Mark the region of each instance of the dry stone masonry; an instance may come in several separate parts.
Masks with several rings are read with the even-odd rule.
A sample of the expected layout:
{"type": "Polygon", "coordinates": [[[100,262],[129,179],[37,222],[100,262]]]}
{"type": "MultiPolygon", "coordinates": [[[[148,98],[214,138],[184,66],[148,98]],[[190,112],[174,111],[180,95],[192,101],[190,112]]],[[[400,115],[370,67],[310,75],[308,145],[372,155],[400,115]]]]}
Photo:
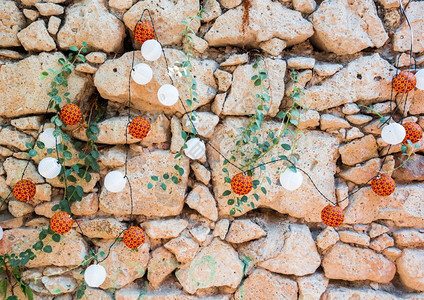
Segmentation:
{"type": "MultiPolygon", "coordinates": [[[[402,69],[408,69],[411,38],[408,25],[401,14],[398,0],[108,0],[65,1],[61,0],[0,0],[0,197],[6,197],[20,178],[28,156],[26,143],[33,143],[43,123],[49,129],[52,109],[46,112],[51,80],[41,78],[41,71],[61,69],[57,59],[68,56],[71,47],[88,43],[89,52],[68,79],[69,100],[87,110],[91,102],[101,103],[106,109],[99,123],[98,139],[100,172],[91,173],[91,180],[83,183],[83,199],[70,207],[78,224],[57,243],[52,244],[52,253],[41,252],[26,265],[21,279],[34,291],[34,299],[53,300],[79,299],[76,292],[84,281],[81,265],[90,248],[110,254],[101,264],[107,271],[106,281],[98,288],[86,287],[84,299],[97,300],[207,300],[339,300],[343,299],[376,300],[424,299],[424,140],[412,152],[412,160],[398,168],[403,158],[400,146],[389,147],[381,138],[380,116],[389,117],[392,80],[398,62],[402,69]],[[380,167],[396,180],[396,190],[391,196],[376,196],[368,185],[339,204],[345,211],[345,224],[335,228],[324,226],[319,213],[328,204],[305,175],[301,188],[289,192],[278,183],[282,162],[268,165],[263,174],[271,178],[262,184],[267,190],[254,205],[231,217],[223,168],[235,175],[237,169],[225,163],[216,150],[230,158],[241,131],[258,105],[258,89],[250,78],[256,74],[253,68],[258,52],[264,57],[258,67],[268,73],[263,82],[271,98],[261,133],[277,132],[281,124],[275,116],[292,105],[291,93],[300,87],[305,108],[300,112],[299,127],[302,131],[295,153],[299,167],[308,172],[317,188],[332,201],[342,200],[359,186],[367,185],[380,167]],[[132,48],[134,26],[145,8],[149,10],[170,67],[185,59],[184,49],[193,48],[192,62],[198,100],[188,109],[197,111],[199,135],[208,143],[205,156],[197,160],[174,156],[185,145],[180,131],[192,132],[189,116],[182,105],[164,106],[156,99],[160,85],[171,83],[163,56],[155,62],[146,62],[139,50],[141,45],[132,48]],[[151,132],[144,140],[126,136],[128,96],[132,99],[132,116],[143,115],[151,122],[151,132]],[[146,234],[146,241],[137,251],[126,248],[121,240],[113,242],[127,227],[131,214],[146,234]],[[112,194],[104,186],[105,175],[112,170],[123,171],[127,168],[132,185],[133,204],[129,189],[112,194]],[[133,56],[135,63],[148,63],[153,71],[153,79],[148,85],[127,84],[133,56]],[[158,186],[148,187],[151,177],[172,171],[178,162],[185,172],[177,184],[169,184],[166,192],[158,186]],[[203,19],[192,22],[189,42],[184,39],[182,22],[195,15],[204,7],[203,19]],[[129,144],[128,161],[125,165],[125,143],[129,144]],[[290,74],[295,71],[298,75],[295,83],[290,74]],[[83,239],[81,231],[91,239],[83,239]]],[[[13,198],[0,208],[0,225],[5,232],[0,244],[0,253],[18,253],[34,245],[53,213],[51,209],[61,201],[64,184],[58,178],[45,180],[37,171],[37,165],[48,153],[41,150],[29,163],[25,176],[36,184],[37,193],[27,204],[13,198]]],[[[417,69],[424,68],[424,0],[402,1],[414,32],[413,49],[417,69]]],[[[397,111],[424,128],[424,92],[416,89],[409,93],[406,103],[397,111]]],[[[70,126],[67,133],[74,139],[68,146],[74,157],[67,165],[79,162],[74,141],[87,141],[86,127],[70,126]]],[[[174,84],[183,100],[191,96],[185,77],[174,76],[174,84]]],[[[1,299],[15,294],[20,299],[27,299],[16,285],[0,295],[1,299]]],[[[276,147],[263,161],[280,154],[276,147]]],[[[288,134],[282,141],[291,145],[293,138],[288,134]]]]}

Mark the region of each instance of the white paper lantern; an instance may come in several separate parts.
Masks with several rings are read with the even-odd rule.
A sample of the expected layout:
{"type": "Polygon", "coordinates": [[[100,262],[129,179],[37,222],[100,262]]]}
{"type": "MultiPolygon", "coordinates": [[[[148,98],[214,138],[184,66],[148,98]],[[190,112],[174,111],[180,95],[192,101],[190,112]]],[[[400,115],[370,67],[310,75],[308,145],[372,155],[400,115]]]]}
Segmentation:
{"type": "Polygon", "coordinates": [[[96,264],[93,264],[86,269],[84,273],[84,278],[87,285],[94,288],[99,287],[105,281],[106,277],[106,271],[104,267],[100,265],[96,264]]]}
{"type": "Polygon", "coordinates": [[[392,123],[388,125],[387,125],[382,129],[381,136],[384,142],[388,144],[395,145],[401,143],[404,139],[406,134],[406,130],[405,129],[401,124],[396,123],[392,123]]]}
{"type": "Polygon", "coordinates": [[[424,69],[422,69],[418,71],[415,75],[417,80],[416,87],[416,88],[420,90],[424,90],[424,69]]]}
{"type": "Polygon", "coordinates": [[[55,129],[53,128],[46,128],[41,133],[39,137],[39,140],[44,143],[45,147],[48,148],[55,148],[56,146],[56,140],[58,145],[61,143],[61,137],[54,137],[53,133],[55,129]]]}
{"type": "Polygon", "coordinates": [[[109,191],[115,193],[120,192],[125,188],[127,180],[126,179],[122,173],[118,171],[111,171],[106,175],[104,183],[105,188],[109,191]]]}
{"type": "Polygon", "coordinates": [[[185,155],[191,159],[195,160],[198,159],[202,158],[205,154],[205,150],[206,150],[204,142],[202,141],[198,138],[192,138],[186,142],[187,147],[184,151],[185,155]]]}
{"type": "Polygon", "coordinates": [[[131,72],[131,76],[132,78],[137,84],[144,85],[150,82],[153,76],[153,74],[152,70],[149,65],[142,63],[141,63],[134,66],[132,71],[131,72]]]}
{"type": "Polygon", "coordinates": [[[284,172],[280,174],[280,184],[286,189],[290,191],[294,191],[295,190],[301,186],[303,181],[303,177],[299,170],[296,171],[298,172],[294,172],[289,168],[287,168],[284,172]]]}
{"type": "Polygon", "coordinates": [[[0,225],[0,240],[2,240],[4,232],[2,227],[0,225]]]}
{"type": "Polygon", "coordinates": [[[161,57],[162,53],[162,47],[159,42],[153,39],[144,42],[141,48],[141,51],[142,55],[146,60],[151,61],[155,61],[161,57]]]}
{"type": "Polygon", "coordinates": [[[179,96],[179,94],[178,90],[174,86],[169,84],[165,84],[159,88],[157,95],[160,102],[162,104],[166,106],[171,106],[175,104],[178,100],[179,96]]]}
{"type": "Polygon", "coordinates": [[[61,170],[61,166],[58,161],[58,160],[52,157],[48,157],[41,160],[38,166],[38,171],[40,175],[47,179],[52,179],[59,175],[59,174],[61,170]]]}

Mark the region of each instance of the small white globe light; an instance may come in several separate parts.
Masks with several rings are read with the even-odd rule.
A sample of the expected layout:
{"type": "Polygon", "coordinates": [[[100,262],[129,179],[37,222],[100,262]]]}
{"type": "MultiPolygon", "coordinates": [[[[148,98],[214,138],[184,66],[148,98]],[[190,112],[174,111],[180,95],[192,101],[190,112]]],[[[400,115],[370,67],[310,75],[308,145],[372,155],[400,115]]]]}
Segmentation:
{"type": "Polygon", "coordinates": [[[195,160],[198,159],[202,158],[205,154],[205,150],[206,150],[204,142],[202,141],[198,138],[191,138],[190,140],[186,142],[187,147],[184,151],[185,155],[191,159],[195,160]]]}
{"type": "Polygon", "coordinates": [[[131,76],[132,78],[137,84],[144,85],[150,82],[153,76],[153,73],[151,68],[147,64],[141,63],[134,66],[131,72],[131,76]]]}
{"type": "Polygon", "coordinates": [[[56,159],[52,157],[48,157],[41,160],[38,166],[38,171],[40,175],[47,179],[52,179],[59,175],[62,167],[61,166],[57,159],[56,159]]]}
{"type": "Polygon", "coordinates": [[[157,95],[160,102],[162,104],[166,106],[171,106],[175,104],[178,100],[179,94],[177,88],[172,85],[168,84],[165,84],[159,88],[157,95]]]}
{"type": "Polygon", "coordinates": [[[416,87],[416,88],[420,90],[424,90],[424,69],[422,69],[418,71],[415,75],[417,80],[416,87]]]}
{"type": "Polygon", "coordinates": [[[144,42],[141,48],[141,51],[142,55],[146,60],[151,61],[155,61],[161,57],[162,53],[162,47],[159,42],[153,39],[144,42]]]}
{"type": "Polygon", "coordinates": [[[404,139],[406,135],[406,131],[404,127],[401,125],[397,123],[392,123],[388,125],[387,125],[382,129],[381,136],[384,142],[388,144],[395,145],[401,143],[404,139]]]}
{"type": "Polygon", "coordinates": [[[126,179],[122,173],[118,171],[111,171],[106,175],[104,183],[105,188],[110,192],[111,192],[115,193],[120,192],[125,188],[127,180],[126,179]]]}
{"type": "Polygon", "coordinates": [[[287,168],[284,172],[280,174],[280,184],[286,189],[290,191],[294,191],[295,190],[301,186],[303,181],[303,177],[299,170],[296,171],[298,172],[294,172],[289,168],[287,168]]]}
{"type": "Polygon", "coordinates": [[[94,288],[99,287],[105,281],[106,277],[106,271],[104,267],[100,265],[96,264],[93,264],[86,269],[84,273],[84,278],[87,285],[94,288]]]}
{"type": "Polygon", "coordinates": [[[3,229],[0,225],[0,240],[2,240],[4,233],[3,229]]]}
{"type": "Polygon", "coordinates": [[[55,129],[53,128],[46,128],[41,133],[39,137],[40,141],[43,142],[46,148],[55,148],[56,146],[56,140],[58,145],[61,143],[61,137],[54,137],[53,133],[55,129]]]}

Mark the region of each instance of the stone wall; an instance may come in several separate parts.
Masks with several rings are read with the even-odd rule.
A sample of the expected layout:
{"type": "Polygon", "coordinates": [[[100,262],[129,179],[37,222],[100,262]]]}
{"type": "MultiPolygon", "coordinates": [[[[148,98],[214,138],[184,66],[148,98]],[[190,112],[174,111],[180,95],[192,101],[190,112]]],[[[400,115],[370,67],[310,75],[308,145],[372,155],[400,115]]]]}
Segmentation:
{"type": "MultiPolygon", "coordinates": [[[[181,148],[180,130],[188,126],[182,105],[164,107],[157,102],[156,92],[160,85],[168,83],[163,58],[150,64],[154,70],[154,79],[146,86],[132,86],[133,114],[148,116],[152,123],[152,133],[142,141],[130,139],[129,175],[133,180],[134,214],[147,235],[147,242],[137,251],[128,250],[120,240],[102,264],[107,270],[107,279],[99,289],[87,288],[85,299],[148,300],[227,299],[245,300],[276,299],[424,299],[424,158],[422,148],[415,148],[414,160],[392,173],[397,185],[396,191],[389,197],[376,196],[368,186],[341,203],[345,211],[345,224],[335,229],[321,224],[320,211],[327,203],[306,179],[301,188],[291,193],[283,189],[274,174],[266,196],[262,195],[253,211],[250,207],[237,217],[230,217],[227,198],[221,195],[228,187],[221,172],[223,160],[211,147],[200,161],[181,160],[186,176],[170,193],[145,187],[151,176],[165,173],[174,167],[174,153],[181,148]]],[[[238,129],[255,110],[257,89],[251,81],[254,50],[259,50],[266,58],[271,105],[265,125],[270,130],[279,126],[275,115],[289,105],[293,84],[288,73],[293,69],[298,72],[299,83],[305,94],[303,100],[309,110],[304,112],[300,124],[305,136],[299,142],[299,166],[307,170],[320,190],[332,200],[341,199],[375,175],[380,166],[389,171],[400,163],[400,146],[389,149],[380,137],[379,114],[386,116],[390,113],[391,84],[396,56],[409,50],[410,37],[407,24],[401,17],[398,0],[278,0],[204,0],[204,19],[193,26],[194,72],[198,85],[199,102],[194,105],[201,120],[200,135],[226,154],[234,146],[238,129]],[[242,22],[246,7],[250,7],[248,24],[242,22]],[[359,106],[374,104],[374,111],[359,106]]],[[[111,170],[122,170],[126,159],[124,154],[128,77],[132,56],[132,30],[144,8],[151,10],[157,31],[171,65],[184,59],[180,22],[196,14],[202,4],[197,0],[76,0],[0,0],[0,196],[5,197],[20,177],[27,157],[25,143],[33,141],[41,125],[49,120],[44,114],[48,101],[49,81],[40,79],[41,71],[60,68],[56,59],[68,53],[70,46],[87,42],[90,49],[86,63],[80,63],[69,79],[70,99],[83,107],[96,99],[107,105],[106,115],[99,125],[100,171],[85,188],[83,200],[73,205],[72,210],[85,234],[93,240],[96,250],[106,250],[127,225],[130,212],[129,193],[111,194],[103,186],[103,177],[111,170]]],[[[34,289],[35,299],[76,299],[74,293],[83,279],[79,269],[69,270],[79,264],[90,249],[76,228],[54,245],[52,253],[42,253],[27,265],[23,278],[34,289]]],[[[25,203],[11,199],[0,214],[0,224],[5,230],[0,246],[3,252],[19,252],[33,245],[61,196],[61,182],[42,178],[35,169],[41,157],[35,157],[25,174],[38,185],[33,202],[25,203]]],[[[414,30],[414,53],[418,67],[424,65],[424,1],[411,1],[406,11],[414,30]]],[[[413,90],[401,112],[424,127],[424,91],[413,90]]],[[[175,84],[183,98],[189,93],[184,79],[177,79],[175,84]]],[[[76,140],[85,138],[84,130],[69,131],[76,140]]],[[[399,58],[399,67],[406,69],[409,61],[406,54],[399,58]]],[[[134,62],[144,62],[138,50],[134,62]]]]}

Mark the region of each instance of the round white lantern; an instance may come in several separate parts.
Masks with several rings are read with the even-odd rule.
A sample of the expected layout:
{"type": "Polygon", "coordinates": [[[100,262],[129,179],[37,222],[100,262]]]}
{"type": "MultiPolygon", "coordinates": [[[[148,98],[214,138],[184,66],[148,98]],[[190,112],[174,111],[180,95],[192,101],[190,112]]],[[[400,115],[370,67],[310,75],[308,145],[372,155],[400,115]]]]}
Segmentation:
{"type": "Polygon", "coordinates": [[[153,76],[153,74],[152,70],[149,65],[142,63],[141,63],[134,66],[131,72],[131,76],[132,78],[137,84],[144,85],[150,82],[153,76]]]}
{"type": "Polygon", "coordinates": [[[41,133],[39,137],[39,140],[44,143],[45,147],[48,148],[55,148],[56,146],[56,140],[58,145],[61,143],[61,137],[54,137],[53,133],[55,129],[53,128],[46,128],[41,133]]]}
{"type": "Polygon", "coordinates": [[[161,57],[162,53],[162,48],[161,44],[157,41],[153,39],[144,42],[141,48],[141,51],[142,55],[146,60],[151,61],[155,61],[161,57]]]}
{"type": "Polygon", "coordinates": [[[284,172],[280,174],[280,184],[286,189],[290,191],[294,191],[295,190],[301,186],[303,181],[303,177],[299,170],[296,171],[298,172],[294,172],[289,168],[287,168],[284,172]]]}
{"type": "Polygon", "coordinates": [[[4,232],[2,227],[0,225],[0,240],[2,240],[4,232]]]}
{"type": "Polygon", "coordinates": [[[166,106],[171,106],[175,104],[178,101],[179,95],[177,88],[170,84],[165,84],[159,88],[157,95],[160,102],[162,104],[166,106]]]}
{"type": "Polygon", "coordinates": [[[387,125],[382,129],[381,136],[384,142],[388,144],[395,145],[401,143],[404,139],[406,134],[406,130],[405,129],[401,124],[396,123],[392,123],[388,125],[387,125]]]}
{"type": "Polygon", "coordinates": [[[52,157],[48,157],[41,160],[38,166],[38,171],[40,175],[47,179],[52,179],[59,175],[61,170],[61,166],[57,159],[56,159],[52,157]]]}
{"type": "Polygon", "coordinates": [[[109,191],[115,193],[120,192],[125,188],[127,180],[126,179],[122,173],[118,171],[111,171],[106,175],[104,183],[105,188],[109,191]]]}
{"type": "Polygon", "coordinates": [[[84,273],[84,278],[87,285],[94,288],[98,287],[105,281],[106,277],[106,271],[104,267],[100,265],[96,264],[93,264],[86,269],[84,273]]]}
{"type": "Polygon", "coordinates": [[[424,90],[424,69],[422,69],[418,71],[415,75],[417,80],[416,87],[416,88],[420,90],[424,90]]]}
{"type": "Polygon", "coordinates": [[[205,154],[205,150],[206,150],[204,142],[202,141],[198,138],[192,138],[186,142],[187,147],[184,151],[185,155],[191,159],[195,160],[198,159],[202,158],[205,154]]]}

